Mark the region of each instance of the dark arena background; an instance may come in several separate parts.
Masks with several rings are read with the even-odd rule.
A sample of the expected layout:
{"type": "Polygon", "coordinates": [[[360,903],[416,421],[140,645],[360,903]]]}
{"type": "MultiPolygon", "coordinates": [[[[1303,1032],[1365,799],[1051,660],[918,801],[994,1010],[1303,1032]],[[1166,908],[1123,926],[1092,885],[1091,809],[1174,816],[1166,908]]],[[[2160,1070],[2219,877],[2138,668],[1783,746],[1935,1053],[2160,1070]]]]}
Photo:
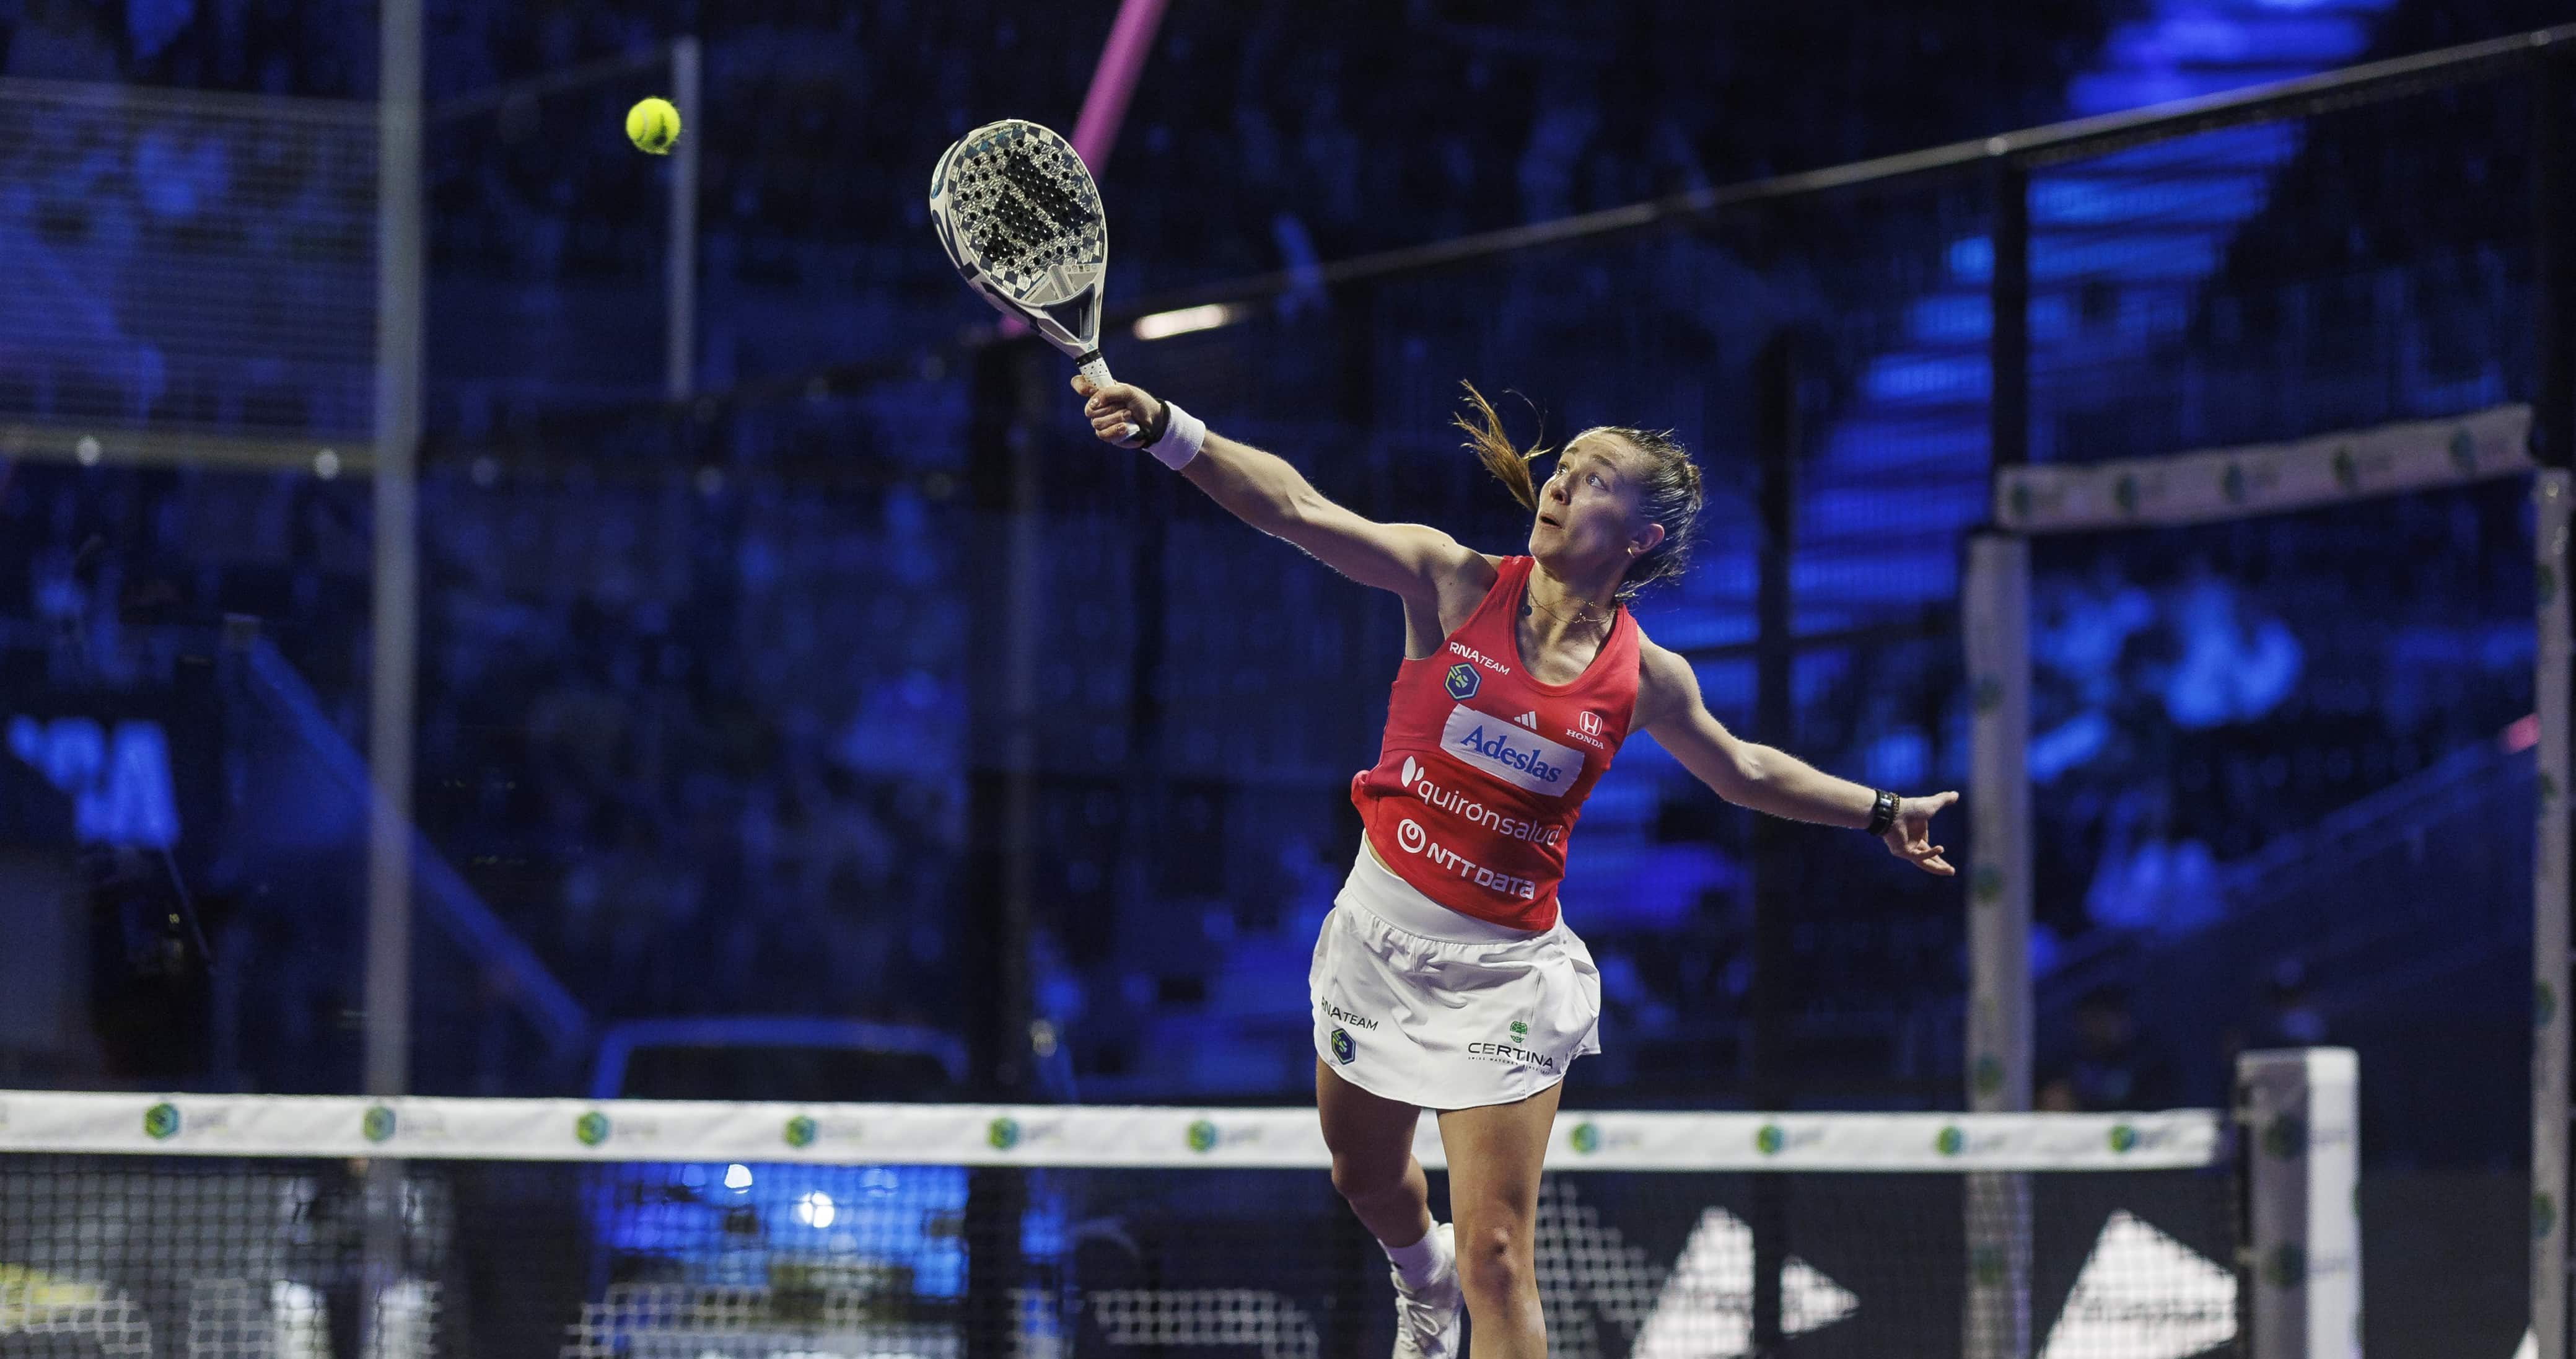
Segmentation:
{"type": "MultiPolygon", "coordinates": [[[[1788,7],[1649,0],[0,0],[0,1359],[1375,1357],[1405,1343],[1387,1258],[1338,1193],[1314,1104],[1324,1031],[1307,973],[1364,833],[1351,779],[1376,760],[1405,639],[1404,605],[1247,526],[1150,455],[1093,439],[1067,357],[961,288],[926,201],[943,147],[1005,117],[1063,132],[1096,178],[1110,254],[1097,341],[1117,375],[1290,462],[1334,502],[1502,556],[1526,551],[1532,518],[1460,443],[1467,381],[1525,447],[1607,424],[1673,432],[1707,487],[1692,565],[1632,609],[1730,730],[1872,789],[1961,796],[1932,826],[1958,876],[1923,874],[1863,834],[1731,806],[1651,738],[1631,738],[1571,835],[1563,910],[1598,966],[1601,1052],[1570,1067],[1528,1236],[1551,1354],[1635,1359],[2567,1359],[2570,903],[2568,530],[2576,453],[2576,8],[2527,0],[1820,0],[1788,7]],[[628,110],[658,96],[682,119],[667,155],[629,143],[628,110]]],[[[1445,1221],[1448,1154],[1429,1118],[1415,1142],[1445,1221]]]]}

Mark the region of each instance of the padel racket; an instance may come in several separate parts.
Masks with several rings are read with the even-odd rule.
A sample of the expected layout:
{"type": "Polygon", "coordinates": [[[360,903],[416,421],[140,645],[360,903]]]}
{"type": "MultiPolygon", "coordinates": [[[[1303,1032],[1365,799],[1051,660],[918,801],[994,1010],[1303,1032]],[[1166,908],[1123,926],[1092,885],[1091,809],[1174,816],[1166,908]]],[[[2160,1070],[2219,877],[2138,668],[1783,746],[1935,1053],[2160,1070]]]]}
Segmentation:
{"type": "Polygon", "coordinates": [[[1105,218],[1093,177],[1069,143],[1052,130],[1024,120],[1006,119],[975,128],[945,150],[934,169],[929,199],[930,216],[944,252],[969,286],[1005,315],[1018,318],[1073,359],[1096,388],[1113,381],[1097,345],[1106,262],[1105,218]]]}

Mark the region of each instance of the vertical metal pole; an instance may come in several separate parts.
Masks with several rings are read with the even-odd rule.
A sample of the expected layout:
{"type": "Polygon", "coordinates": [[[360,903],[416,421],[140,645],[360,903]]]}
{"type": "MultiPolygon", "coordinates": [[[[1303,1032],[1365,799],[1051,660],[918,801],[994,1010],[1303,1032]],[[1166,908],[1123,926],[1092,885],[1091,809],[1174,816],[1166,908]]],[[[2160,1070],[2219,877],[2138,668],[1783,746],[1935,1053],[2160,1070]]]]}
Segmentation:
{"type": "Polygon", "coordinates": [[[1025,1086],[1030,1062],[1028,947],[1035,907],[1039,704],[1036,677],[1043,624],[1045,570],[1037,448],[1040,415],[1054,392],[1031,344],[1012,345],[1016,414],[1010,433],[1011,509],[1007,541],[1009,579],[1006,612],[1008,634],[1005,670],[1006,787],[1003,838],[1002,956],[998,991],[986,1000],[1003,1011],[1003,1044],[997,1076],[1010,1089],[1025,1086]]]}
{"type": "MultiPolygon", "coordinates": [[[[1968,885],[1970,980],[1967,1022],[1968,1106],[1978,1112],[2023,1111],[2030,1106],[2032,1029],[2028,941],[2031,913],[2030,799],[2026,763],[2029,734],[2028,613],[2028,544],[2014,535],[1982,534],[1971,540],[1962,597],[1966,658],[1974,705],[1972,766],[1968,805],[1972,857],[1968,885]]],[[[1969,1268],[1962,1348],[1967,1359],[2025,1359],[2030,1351],[2030,1208],[2027,1175],[1979,1174],[1968,1177],[1965,1225],[1969,1268]]]]}
{"type": "MultiPolygon", "coordinates": [[[[2031,1097],[2031,983],[2028,960],[2031,901],[2030,803],[2026,764],[2029,718],[2027,542],[1991,533],[1972,540],[1962,598],[1965,649],[1974,709],[1969,817],[1973,851],[1968,888],[1971,981],[1966,1028],[1969,1108],[1976,1111],[2027,1111],[2031,1097]]],[[[2030,1203],[2027,1176],[1976,1175],[1966,1185],[1965,1226],[1969,1263],[1962,1347],[1967,1359],[2025,1359],[2030,1352],[2030,1203]]],[[[2008,158],[1997,162],[1990,290],[1990,476],[2029,461],[2029,189],[2027,171],[2008,158]]]]}
{"type": "MultiPolygon", "coordinates": [[[[1797,464],[1802,436],[1796,338],[1785,329],[1768,340],[1756,362],[1762,473],[1759,508],[1763,531],[1758,580],[1755,732],[1765,742],[1792,743],[1795,718],[1792,690],[1795,650],[1792,588],[1797,464]]],[[[1785,1110],[1794,1103],[1788,1020],[1795,1003],[1793,924],[1798,900],[1796,827],[1777,818],[1759,817],[1752,824],[1753,901],[1751,1005],[1752,1101],[1761,1110],[1785,1110]]],[[[1754,1263],[1750,1353],[1761,1357],[1779,1353],[1784,1342],[1781,1276],[1788,1255],[1789,1185],[1782,1175],[1759,1175],[1752,1184],[1751,1226],[1754,1263]]]]}
{"type": "Polygon", "coordinates": [[[2546,469],[2535,479],[2537,640],[2535,695],[2539,726],[2534,893],[2534,969],[2531,1313],[2536,1359],[2568,1359],[2569,1246],[2566,1223],[2569,1131],[2570,831],[2568,806],[2570,701],[2567,533],[2575,484],[2567,470],[2576,460],[2576,353],[2569,331],[2576,325],[2576,270],[2570,269],[2565,201],[2570,185],[2565,119],[2569,102],[2567,58],[2545,51],[2535,66],[2532,95],[2534,158],[2532,197],[2535,301],[2534,455],[2546,469]]]}
{"type": "MultiPolygon", "coordinates": [[[[410,833],[418,584],[416,455],[422,424],[424,249],[422,158],[422,0],[383,0],[380,12],[380,97],[378,127],[376,376],[373,465],[374,554],[369,764],[373,787],[369,828],[364,1077],[368,1094],[389,1097],[408,1092],[410,1068],[409,1000],[411,960],[410,833]]],[[[403,1263],[402,1164],[380,1158],[368,1166],[364,1195],[366,1224],[358,1322],[363,1352],[390,1358],[387,1298],[401,1276],[403,1263]]]]}
{"type": "Polygon", "coordinates": [[[421,0],[383,0],[378,180],[377,365],[373,493],[375,549],[369,758],[374,792],[370,822],[368,947],[365,977],[365,1080],[368,1093],[393,1096],[408,1091],[408,1002],[410,951],[409,835],[417,609],[416,453],[421,425],[423,294],[421,146],[421,0]]]}
{"type": "Polygon", "coordinates": [[[1126,758],[1121,777],[1124,823],[1119,831],[1116,899],[1109,904],[1109,914],[1086,924],[1105,944],[1134,918],[1125,913],[1157,900],[1156,873],[1168,824],[1163,730],[1165,716],[1161,687],[1165,658],[1168,603],[1166,590],[1167,526],[1175,492],[1167,469],[1149,459],[1136,459],[1127,470],[1133,488],[1129,497],[1130,644],[1126,758]]]}
{"type": "Polygon", "coordinates": [[[1008,342],[985,346],[971,357],[969,467],[980,521],[990,526],[999,550],[988,554],[973,593],[1000,605],[978,656],[973,700],[979,709],[971,825],[977,828],[961,940],[965,957],[965,1023],[976,1081],[987,1098],[1012,1099],[1030,1076],[1026,945],[1035,894],[1036,674],[1044,586],[1036,440],[1038,413],[1054,391],[1030,344],[1008,342]]]}
{"type": "Polygon", "coordinates": [[[677,38],[672,44],[672,99],[682,113],[684,132],[672,155],[666,262],[666,396],[673,401],[687,400],[694,392],[695,335],[698,250],[697,207],[700,178],[700,146],[705,134],[706,104],[702,97],[701,45],[696,36],[677,38]]]}
{"type": "Polygon", "coordinates": [[[2570,828],[2567,794],[2570,774],[2570,696],[2569,533],[2571,501],[2576,501],[2576,473],[2551,467],[2535,477],[2537,640],[2535,695],[2540,737],[2536,750],[2537,827],[2534,872],[2534,1016],[2532,1061],[2532,1242],[2530,1289],[2535,1359],[2566,1359],[2568,1310],[2567,1161],[2569,1136],[2570,828]]]}
{"type": "Polygon", "coordinates": [[[2029,461],[2028,411],[2029,191],[2027,171],[2009,160],[1999,161],[1995,173],[1996,200],[1991,243],[1992,271],[1990,282],[1990,460],[1994,470],[2019,466],[2029,461]]]}
{"type": "Polygon", "coordinates": [[[2570,267],[2566,197],[2569,190],[2567,120],[2570,83],[2565,59],[2546,55],[2537,63],[2533,83],[2533,130],[2532,241],[2535,295],[2533,452],[2537,461],[2552,468],[2576,465],[2576,370],[2576,345],[2570,342],[2576,318],[2576,270],[2570,267]]]}

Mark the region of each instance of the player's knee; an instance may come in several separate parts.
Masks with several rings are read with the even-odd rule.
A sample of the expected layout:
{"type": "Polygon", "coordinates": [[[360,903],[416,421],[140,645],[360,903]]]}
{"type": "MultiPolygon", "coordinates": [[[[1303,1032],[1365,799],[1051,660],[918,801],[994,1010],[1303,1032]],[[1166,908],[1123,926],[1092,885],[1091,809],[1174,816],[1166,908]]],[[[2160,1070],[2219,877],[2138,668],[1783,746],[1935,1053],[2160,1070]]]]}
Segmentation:
{"type": "Polygon", "coordinates": [[[1514,1304],[1535,1288],[1530,1242],[1524,1229],[1506,1225],[1460,1226],[1455,1239],[1459,1282],[1471,1305],[1481,1310],[1514,1304]]]}
{"type": "Polygon", "coordinates": [[[1334,1156],[1331,1169],[1331,1179],[1336,1190],[1348,1201],[1358,1203],[1384,1196],[1401,1188],[1406,1175],[1403,1162],[1389,1162],[1384,1158],[1334,1156]]]}

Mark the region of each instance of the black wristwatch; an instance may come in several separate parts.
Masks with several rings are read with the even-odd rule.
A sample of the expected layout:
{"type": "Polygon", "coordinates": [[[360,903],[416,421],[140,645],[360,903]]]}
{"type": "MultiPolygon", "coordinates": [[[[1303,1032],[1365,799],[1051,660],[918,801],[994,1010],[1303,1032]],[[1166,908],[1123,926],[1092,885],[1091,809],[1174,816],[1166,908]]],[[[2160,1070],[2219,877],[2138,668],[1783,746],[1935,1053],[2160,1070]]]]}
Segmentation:
{"type": "Polygon", "coordinates": [[[1877,790],[1867,830],[1873,837],[1883,836],[1895,824],[1899,802],[1898,796],[1891,791],[1877,790]]]}

